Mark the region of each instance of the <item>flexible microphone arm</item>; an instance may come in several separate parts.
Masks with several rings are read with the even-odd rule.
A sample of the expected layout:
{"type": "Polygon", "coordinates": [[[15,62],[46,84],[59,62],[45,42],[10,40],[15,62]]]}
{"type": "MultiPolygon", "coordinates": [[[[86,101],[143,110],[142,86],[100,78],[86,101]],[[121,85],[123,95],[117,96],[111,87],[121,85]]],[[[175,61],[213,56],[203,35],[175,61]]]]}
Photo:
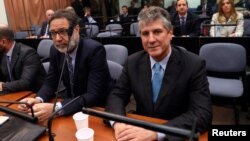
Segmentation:
{"type": "Polygon", "coordinates": [[[0,111],[1,111],[17,116],[25,120],[27,120],[33,123],[37,123],[38,120],[37,117],[34,116],[34,111],[32,107],[33,106],[25,102],[13,101],[0,101],[0,103],[15,104],[25,104],[31,111],[32,116],[30,116],[26,114],[12,109],[2,106],[0,106],[0,111]]]}
{"type": "Polygon", "coordinates": [[[193,132],[189,130],[173,127],[168,126],[164,125],[156,124],[140,120],[130,118],[123,116],[110,113],[106,112],[99,111],[92,109],[83,107],[82,110],[82,112],[87,114],[92,115],[106,119],[115,121],[129,124],[152,130],[167,134],[175,135],[178,136],[187,137],[192,141],[194,138],[195,140],[199,138],[199,133],[194,133],[194,131],[196,124],[194,124],[193,128],[193,132]]]}
{"type": "Polygon", "coordinates": [[[51,130],[52,124],[52,122],[55,116],[66,107],[70,105],[80,98],[82,97],[80,96],[78,96],[76,97],[64,105],[58,110],[54,112],[49,116],[47,125],[48,127],[47,126],[48,129],[49,141],[54,141],[54,138],[51,130]]]}

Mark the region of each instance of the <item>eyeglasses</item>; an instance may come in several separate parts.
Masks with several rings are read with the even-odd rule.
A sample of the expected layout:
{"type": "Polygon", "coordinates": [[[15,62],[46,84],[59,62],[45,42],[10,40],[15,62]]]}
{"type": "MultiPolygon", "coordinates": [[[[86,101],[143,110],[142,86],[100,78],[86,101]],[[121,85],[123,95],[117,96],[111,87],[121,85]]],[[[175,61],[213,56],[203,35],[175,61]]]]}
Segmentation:
{"type": "Polygon", "coordinates": [[[56,38],[57,33],[60,37],[62,37],[68,36],[69,29],[60,29],[57,31],[50,31],[50,33],[52,38],[56,38]]]}

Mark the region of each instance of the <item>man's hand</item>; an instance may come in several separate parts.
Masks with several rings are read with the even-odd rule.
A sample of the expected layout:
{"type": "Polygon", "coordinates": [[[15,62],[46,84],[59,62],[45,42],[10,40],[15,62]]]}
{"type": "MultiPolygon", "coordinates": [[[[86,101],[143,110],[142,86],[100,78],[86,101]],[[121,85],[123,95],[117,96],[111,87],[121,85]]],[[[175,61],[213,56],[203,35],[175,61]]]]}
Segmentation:
{"type": "Polygon", "coordinates": [[[0,91],[3,91],[3,82],[0,82],[0,91]]]}
{"type": "MultiPolygon", "coordinates": [[[[40,103],[42,102],[38,99],[34,98],[25,98],[23,99],[19,102],[23,102],[29,104],[31,106],[35,105],[36,104],[40,103]]],[[[19,110],[26,112],[30,112],[29,106],[28,108],[27,105],[23,104],[20,104],[18,107],[19,110]]]]}
{"type": "Polygon", "coordinates": [[[130,125],[129,125],[122,123],[116,123],[114,124],[115,136],[117,141],[153,141],[157,140],[157,133],[153,131],[138,127],[130,125]]]}
{"type": "MultiPolygon", "coordinates": [[[[35,104],[33,107],[35,117],[37,117],[40,123],[41,122],[46,121],[53,111],[54,104],[50,103],[37,103],[39,104],[35,104]]],[[[32,114],[30,113],[29,113],[30,115],[32,114]]]]}

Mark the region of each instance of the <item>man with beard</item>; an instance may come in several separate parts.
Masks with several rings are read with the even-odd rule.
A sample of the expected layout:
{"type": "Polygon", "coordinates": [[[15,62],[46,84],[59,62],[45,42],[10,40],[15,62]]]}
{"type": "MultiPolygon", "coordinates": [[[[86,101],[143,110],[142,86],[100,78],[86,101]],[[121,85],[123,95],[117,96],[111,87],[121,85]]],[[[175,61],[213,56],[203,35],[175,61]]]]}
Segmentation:
{"type": "MultiPolygon", "coordinates": [[[[78,100],[58,113],[61,115],[68,115],[80,111],[83,106],[89,106],[87,107],[104,105],[105,101],[113,82],[110,76],[107,63],[105,50],[102,44],[91,39],[82,39],[79,34],[80,29],[78,24],[77,15],[66,10],[58,10],[51,18],[50,23],[50,32],[55,46],[50,51],[50,67],[44,84],[37,94],[37,98],[26,98],[21,101],[34,105],[33,108],[35,112],[35,115],[41,122],[47,119],[53,111],[56,111],[75,97],[82,95],[82,98],[76,99],[78,100]],[[50,103],[46,103],[56,96],[55,93],[60,81],[60,75],[62,72],[62,81],[66,89],[66,91],[62,101],[55,104],[50,103]]],[[[19,109],[26,112],[30,112],[25,105],[19,105],[19,109]]]]}
{"type": "Polygon", "coordinates": [[[13,30],[8,27],[8,25],[2,24],[0,24],[0,94],[2,94],[19,91],[29,90],[35,92],[37,92],[40,88],[44,80],[46,74],[44,69],[40,61],[40,60],[39,56],[34,49],[23,44],[15,42],[13,30]]]}

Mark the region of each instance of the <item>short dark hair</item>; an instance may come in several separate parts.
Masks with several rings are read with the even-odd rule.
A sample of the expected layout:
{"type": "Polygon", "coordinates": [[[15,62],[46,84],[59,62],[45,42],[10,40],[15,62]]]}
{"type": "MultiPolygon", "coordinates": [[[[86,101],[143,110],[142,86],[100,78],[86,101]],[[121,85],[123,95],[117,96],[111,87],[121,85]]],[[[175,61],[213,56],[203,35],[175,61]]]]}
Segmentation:
{"type": "Polygon", "coordinates": [[[49,21],[49,26],[53,20],[58,19],[65,18],[69,23],[69,36],[71,36],[73,32],[73,28],[77,25],[78,25],[78,19],[76,14],[68,10],[63,9],[59,9],[61,10],[58,10],[54,13],[49,21]]]}
{"type": "Polygon", "coordinates": [[[14,33],[12,29],[11,29],[7,26],[5,27],[0,27],[0,39],[6,39],[12,41],[14,40],[14,33]]]}

